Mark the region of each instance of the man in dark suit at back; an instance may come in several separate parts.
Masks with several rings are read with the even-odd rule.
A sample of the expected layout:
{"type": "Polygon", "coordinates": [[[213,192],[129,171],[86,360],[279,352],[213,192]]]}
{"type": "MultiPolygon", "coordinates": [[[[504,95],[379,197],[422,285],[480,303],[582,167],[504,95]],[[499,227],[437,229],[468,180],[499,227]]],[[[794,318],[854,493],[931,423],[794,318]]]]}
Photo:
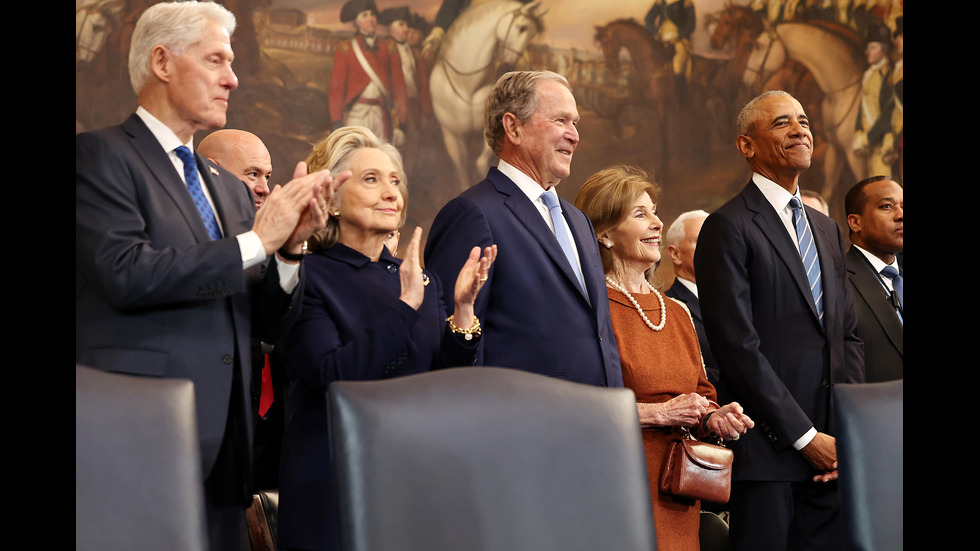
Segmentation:
{"type": "MultiPolygon", "coordinates": [[[[473,246],[498,245],[498,256],[488,275],[488,292],[481,293],[475,305],[477,317],[484,322],[481,360],[484,365],[515,368],[592,385],[623,386],[617,346],[612,332],[604,275],[594,232],[588,218],[570,203],[558,197],[555,186],[570,173],[571,160],[579,140],[577,107],[566,78],[548,71],[510,72],[501,77],[487,98],[484,138],[500,159],[499,166],[491,168],[486,178],[448,203],[435,217],[425,250],[426,266],[446,281],[453,281],[473,246]]],[[[452,291],[447,287],[447,300],[452,300],[452,291]]]]}
{"type": "Polygon", "coordinates": [[[296,179],[268,195],[257,214],[251,192],[229,172],[193,153],[193,132],[224,126],[230,92],[237,87],[230,36],[236,26],[233,14],[212,2],[159,3],[147,9],[136,24],[131,43],[130,74],[140,107],[122,125],[76,135],[76,363],[103,370],[133,375],[188,379],[194,382],[208,534],[211,550],[243,548],[250,465],[252,417],[249,394],[251,376],[250,337],[273,342],[300,302],[302,246],[312,231],[324,225],[326,205],[335,183],[326,172],[305,175],[305,166],[297,167],[296,179]]]}
{"type": "Polygon", "coordinates": [[[847,254],[848,280],[852,288],[858,323],[857,333],[864,346],[866,382],[879,382],[902,379],[904,375],[903,342],[903,271],[896,257],[904,249],[903,212],[904,189],[888,176],[875,176],[858,182],[845,196],[845,209],[852,245],[847,254]]]}
{"type": "Polygon", "coordinates": [[[797,179],[810,165],[813,141],[807,116],[799,102],[787,93],[770,91],[749,102],[738,116],[736,146],[754,172],[750,182],[740,193],[709,216],[702,226],[695,258],[705,328],[720,370],[721,382],[763,430],[755,430],[731,445],[735,452],[730,524],[731,547],[736,550],[837,550],[843,546],[843,535],[838,506],[836,446],[831,419],[831,395],[834,384],[863,381],[862,352],[846,278],[842,235],[836,223],[812,208],[802,206],[797,179]]]}
{"type": "MultiPolygon", "coordinates": [[[[665,242],[668,255],[672,263],[675,276],[674,283],[664,294],[685,304],[690,312],[695,325],[706,373],[710,382],[717,388],[719,384],[719,376],[718,369],[706,337],[698,292],[697,281],[694,266],[694,257],[701,227],[708,213],[702,210],[686,211],[678,216],[665,234],[665,242]]],[[[719,400],[721,404],[727,402],[719,400]]]]}

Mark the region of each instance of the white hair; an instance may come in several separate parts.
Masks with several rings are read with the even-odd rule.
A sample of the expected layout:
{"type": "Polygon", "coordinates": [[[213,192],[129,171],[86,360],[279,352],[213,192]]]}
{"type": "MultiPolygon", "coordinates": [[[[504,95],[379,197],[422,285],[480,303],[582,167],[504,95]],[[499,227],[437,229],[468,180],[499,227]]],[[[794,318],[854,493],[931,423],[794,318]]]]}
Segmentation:
{"type": "Polygon", "coordinates": [[[131,41],[129,56],[129,68],[131,85],[138,96],[150,77],[150,52],[157,46],[162,45],[176,55],[180,55],[189,47],[200,40],[209,24],[217,22],[226,30],[229,36],[234,32],[237,23],[234,15],[224,7],[211,1],[160,2],[145,10],[136,24],[131,41]]]}
{"type": "Polygon", "coordinates": [[[708,213],[703,210],[693,210],[680,214],[671,225],[665,235],[664,240],[664,244],[667,248],[672,245],[677,246],[679,242],[685,238],[685,223],[689,220],[707,217],[708,213]]]}

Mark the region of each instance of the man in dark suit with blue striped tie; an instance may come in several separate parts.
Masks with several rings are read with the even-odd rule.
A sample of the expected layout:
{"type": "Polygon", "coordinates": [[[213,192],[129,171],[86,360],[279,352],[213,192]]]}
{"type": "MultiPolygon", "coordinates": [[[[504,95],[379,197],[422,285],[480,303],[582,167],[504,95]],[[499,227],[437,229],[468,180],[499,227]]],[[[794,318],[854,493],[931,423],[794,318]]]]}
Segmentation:
{"type": "Polygon", "coordinates": [[[798,179],[810,165],[813,143],[809,121],[800,103],[786,92],[766,92],[746,105],[738,117],[736,146],[754,172],[746,188],[704,220],[695,257],[704,325],[719,367],[721,384],[762,427],[731,444],[735,452],[732,495],[730,537],[733,550],[840,550],[844,539],[838,508],[836,445],[830,415],[833,384],[863,381],[862,350],[846,278],[842,232],[834,221],[801,203],[798,179]]]}

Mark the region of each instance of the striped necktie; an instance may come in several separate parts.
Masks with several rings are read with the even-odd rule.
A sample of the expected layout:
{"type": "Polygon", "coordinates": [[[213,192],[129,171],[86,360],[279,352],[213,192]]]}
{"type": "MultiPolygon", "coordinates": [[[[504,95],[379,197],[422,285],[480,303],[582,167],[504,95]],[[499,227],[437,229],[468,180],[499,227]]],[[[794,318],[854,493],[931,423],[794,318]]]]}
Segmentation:
{"type": "Polygon", "coordinates": [[[819,320],[823,325],[823,316],[822,297],[823,293],[818,254],[800,200],[794,196],[790,201],[790,205],[793,210],[792,216],[798,239],[800,252],[819,320]]]}

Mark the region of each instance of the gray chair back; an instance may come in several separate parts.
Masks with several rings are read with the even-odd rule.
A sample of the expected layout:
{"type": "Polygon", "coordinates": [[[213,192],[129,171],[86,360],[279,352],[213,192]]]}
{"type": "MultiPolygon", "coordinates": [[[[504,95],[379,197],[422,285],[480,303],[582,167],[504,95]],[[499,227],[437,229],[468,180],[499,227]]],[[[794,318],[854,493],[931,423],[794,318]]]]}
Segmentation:
{"type": "Polygon", "coordinates": [[[879,383],[835,385],[834,394],[841,503],[847,548],[853,550],[883,550],[894,551],[903,549],[903,380],[879,383]]]}
{"type": "Polygon", "coordinates": [[[346,550],[372,550],[565,551],[611,549],[623,551],[656,549],[644,452],[634,396],[631,390],[592,387],[510,369],[470,366],[381,381],[332,383],[328,393],[333,467],[338,491],[342,548],[346,550]]]}
{"type": "Polygon", "coordinates": [[[138,549],[142,551],[205,550],[207,546],[204,512],[202,469],[197,433],[193,383],[186,380],[140,378],[76,366],[76,549],[105,551],[138,549]]]}

